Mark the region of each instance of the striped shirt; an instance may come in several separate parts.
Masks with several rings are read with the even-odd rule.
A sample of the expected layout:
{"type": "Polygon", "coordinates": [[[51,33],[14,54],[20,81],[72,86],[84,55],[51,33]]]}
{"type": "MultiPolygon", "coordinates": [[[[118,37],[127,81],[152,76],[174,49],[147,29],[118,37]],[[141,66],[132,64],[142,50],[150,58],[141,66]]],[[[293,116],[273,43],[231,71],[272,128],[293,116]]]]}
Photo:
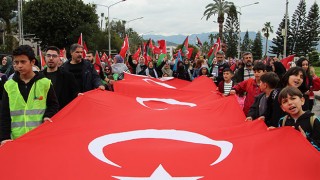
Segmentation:
{"type": "Polygon", "coordinates": [[[255,79],[254,74],[254,73],[253,69],[249,69],[245,67],[244,68],[244,80],[246,80],[250,78],[251,78],[255,79]]]}
{"type": "Polygon", "coordinates": [[[233,82],[231,79],[230,83],[228,83],[224,82],[224,95],[229,95],[230,91],[232,87],[233,82]]]}

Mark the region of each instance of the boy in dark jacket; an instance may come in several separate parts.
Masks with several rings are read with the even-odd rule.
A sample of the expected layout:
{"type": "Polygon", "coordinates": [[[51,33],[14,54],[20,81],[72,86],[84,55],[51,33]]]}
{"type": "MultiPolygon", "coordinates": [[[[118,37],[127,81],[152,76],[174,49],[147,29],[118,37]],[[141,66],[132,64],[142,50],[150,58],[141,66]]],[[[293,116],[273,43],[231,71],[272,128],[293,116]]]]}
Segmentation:
{"type": "Polygon", "coordinates": [[[272,125],[271,121],[272,122],[277,121],[279,120],[275,120],[271,117],[273,105],[276,100],[277,102],[277,99],[275,99],[275,93],[278,91],[274,89],[276,88],[280,80],[276,73],[272,72],[267,72],[260,77],[260,84],[259,88],[263,93],[255,97],[255,100],[248,113],[246,120],[263,119],[268,127],[272,125]]]}
{"type": "Polygon", "coordinates": [[[281,90],[279,94],[279,103],[281,104],[281,108],[289,115],[287,115],[280,119],[279,123],[279,127],[286,126],[290,126],[301,132],[302,135],[320,152],[320,122],[319,118],[314,116],[315,115],[308,110],[303,112],[302,106],[305,102],[302,92],[298,88],[289,86],[281,90]]]}

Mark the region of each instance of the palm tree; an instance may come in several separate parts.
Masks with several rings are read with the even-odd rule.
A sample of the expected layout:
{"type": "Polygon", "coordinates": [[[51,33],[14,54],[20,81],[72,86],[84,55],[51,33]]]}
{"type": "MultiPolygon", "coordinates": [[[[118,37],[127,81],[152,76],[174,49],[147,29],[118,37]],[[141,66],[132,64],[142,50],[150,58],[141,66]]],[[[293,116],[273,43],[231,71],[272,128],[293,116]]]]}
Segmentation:
{"type": "Polygon", "coordinates": [[[214,39],[216,39],[220,36],[217,34],[213,34],[211,33],[208,37],[211,45],[215,44],[214,43],[214,39]]]}
{"type": "Polygon", "coordinates": [[[265,56],[266,56],[268,49],[268,39],[270,35],[270,33],[273,33],[273,25],[272,27],[270,22],[266,22],[264,25],[264,28],[262,28],[262,32],[264,32],[264,37],[266,37],[266,43],[265,56]]]}
{"type": "Polygon", "coordinates": [[[207,16],[206,17],[206,21],[207,20],[213,15],[218,15],[217,20],[217,21],[219,24],[219,36],[222,42],[223,40],[223,31],[224,15],[225,14],[229,11],[230,6],[234,3],[223,0],[213,0],[214,2],[215,3],[211,3],[206,6],[206,10],[204,12],[203,17],[207,16]]]}

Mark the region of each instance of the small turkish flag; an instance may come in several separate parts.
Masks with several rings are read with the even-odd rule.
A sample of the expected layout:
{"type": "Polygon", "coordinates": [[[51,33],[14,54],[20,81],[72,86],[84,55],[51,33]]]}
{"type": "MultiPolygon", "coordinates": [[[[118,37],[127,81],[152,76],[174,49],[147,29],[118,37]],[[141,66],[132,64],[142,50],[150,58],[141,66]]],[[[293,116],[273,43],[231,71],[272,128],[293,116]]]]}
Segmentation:
{"type": "Polygon", "coordinates": [[[125,58],[127,51],[129,48],[129,43],[128,36],[126,36],[124,40],[123,45],[122,45],[120,53],[119,53],[122,58],[125,58]]]}

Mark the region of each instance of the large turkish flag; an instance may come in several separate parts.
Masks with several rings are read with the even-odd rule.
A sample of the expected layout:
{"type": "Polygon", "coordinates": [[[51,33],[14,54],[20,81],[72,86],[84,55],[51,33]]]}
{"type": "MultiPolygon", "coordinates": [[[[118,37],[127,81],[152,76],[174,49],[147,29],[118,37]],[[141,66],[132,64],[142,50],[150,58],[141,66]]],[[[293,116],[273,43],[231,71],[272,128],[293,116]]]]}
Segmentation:
{"type": "Polygon", "coordinates": [[[175,79],[164,81],[153,79],[148,80],[144,77],[126,75],[125,79],[115,84],[116,92],[93,90],[77,98],[53,117],[53,123],[46,122],[39,127],[12,142],[8,142],[0,148],[0,179],[104,179],[137,180],[141,179],[164,180],[171,180],[178,179],[189,180],[203,179],[207,180],[220,179],[272,180],[295,179],[319,179],[318,173],[320,165],[320,154],[300,133],[289,127],[268,131],[263,121],[244,122],[245,117],[234,96],[222,97],[215,91],[215,87],[209,78],[203,77],[198,78],[192,83],[186,83],[175,79]]]}

